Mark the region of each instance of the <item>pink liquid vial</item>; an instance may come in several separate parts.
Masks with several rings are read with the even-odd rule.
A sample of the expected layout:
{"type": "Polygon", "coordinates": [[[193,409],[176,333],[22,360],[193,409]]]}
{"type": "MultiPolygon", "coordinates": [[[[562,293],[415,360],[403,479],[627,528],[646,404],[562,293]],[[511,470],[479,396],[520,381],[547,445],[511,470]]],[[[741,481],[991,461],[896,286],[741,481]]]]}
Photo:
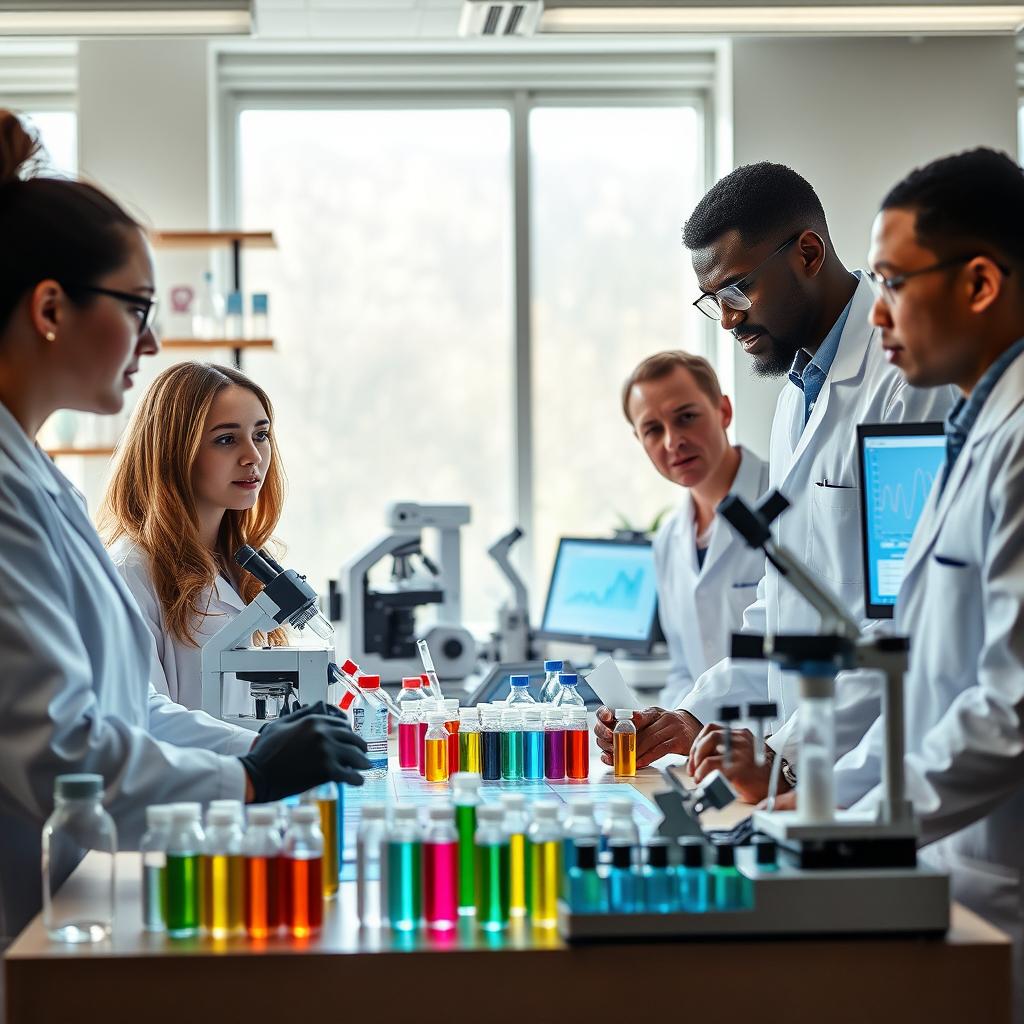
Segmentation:
{"type": "Polygon", "coordinates": [[[423,865],[423,913],[428,927],[445,930],[454,928],[458,921],[458,839],[452,807],[430,807],[427,830],[422,847],[423,865]]]}
{"type": "Polygon", "coordinates": [[[398,752],[400,768],[415,769],[419,767],[419,727],[418,723],[400,723],[398,727],[398,752]]]}

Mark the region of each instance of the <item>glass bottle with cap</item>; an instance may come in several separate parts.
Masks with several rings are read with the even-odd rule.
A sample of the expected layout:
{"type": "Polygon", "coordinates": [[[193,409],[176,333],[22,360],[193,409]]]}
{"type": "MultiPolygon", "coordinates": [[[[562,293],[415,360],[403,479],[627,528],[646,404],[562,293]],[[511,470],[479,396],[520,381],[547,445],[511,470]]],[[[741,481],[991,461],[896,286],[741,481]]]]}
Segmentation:
{"type": "Polygon", "coordinates": [[[523,719],[523,780],[534,781],[543,780],[545,776],[544,765],[544,706],[525,707],[522,713],[523,719]]]}
{"type": "Polygon", "coordinates": [[[323,837],[319,825],[319,811],[315,805],[301,804],[289,807],[289,827],[284,839],[283,857],[285,868],[285,925],[294,937],[305,938],[321,929],[323,910],[322,858],[323,852],[323,837]]]}
{"type": "Polygon", "coordinates": [[[460,707],[458,698],[445,698],[443,702],[445,711],[445,727],[448,733],[448,769],[450,778],[460,770],[459,730],[460,726],[460,707]]]}
{"type": "Polygon", "coordinates": [[[650,839],[646,847],[646,860],[642,870],[644,904],[648,913],[672,913],[678,911],[678,884],[674,867],[670,860],[670,841],[662,836],[650,839]]]}
{"type": "Polygon", "coordinates": [[[705,841],[696,836],[684,836],[679,838],[680,863],[677,869],[679,909],[685,912],[696,913],[705,913],[709,906],[709,878],[705,863],[705,841]]]}
{"type": "Polygon", "coordinates": [[[744,878],[735,866],[735,849],[730,843],[717,843],[713,845],[714,855],[714,864],[709,868],[712,902],[715,910],[724,911],[744,909],[746,904],[744,878]]]}
{"type": "Polygon", "coordinates": [[[431,711],[427,717],[427,729],[424,748],[425,778],[427,782],[447,782],[449,777],[448,740],[449,735],[445,722],[445,711],[431,711]]]}
{"type": "Polygon", "coordinates": [[[536,701],[529,691],[530,678],[528,674],[516,674],[510,676],[510,693],[506,703],[508,707],[523,705],[534,705],[536,701]]]}
{"type": "Polygon", "coordinates": [[[366,803],[362,808],[356,843],[357,903],[357,917],[360,924],[369,927],[380,927],[384,921],[386,910],[386,844],[387,840],[386,807],[383,803],[366,803]]]}
{"type": "Polygon", "coordinates": [[[459,740],[459,766],[461,771],[482,775],[481,733],[480,728],[479,709],[474,707],[460,709],[459,740]]]}
{"type": "Polygon", "coordinates": [[[608,909],[606,885],[598,870],[598,845],[595,839],[578,840],[574,845],[574,863],[568,872],[568,900],[570,908],[574,913],[606,913],[608,909]]]}
{"type": "Polygon", "coordinates": [[[590,734],[586,706],[562,705],[567,717],[566,726],[566,777],[578,781],[588,780],[590,771],[590,734]]]}
{"type": "Polygon", "coordinates": [[[479,775],[466,772],[458,772],[452,778],[452,795],[459,846],[459,914],[472,914],[476,904],[474,838],[477,830],[477,813],[481,803],[480,788],[481,779],[479,775]]]}
{"type": "Polygon", "coordinates": [[[475,874],[477,881],[475,896],[477,921],[480,927],[486,931],[500,931],[508,926],[510,917],[510,839],[504,828],[504,810],[499,804],[481,806],[477,812],[478,824],[471,852],[475,853],[475,874]]]}
{"type": "Polygon", "coordinates": [[[523,777],[523,756],[524,752],[523,739],[523,714],[519,707],[508,706],[502,713],[501,732],[501,752],[502,780],[507,781],[520,781],[523,777]]]}
{"type": "Polygon", "coordinates": [[[542,703],[552,703],[560,688],[559,676],[565,664],[560,660],[546,660],[544,664],[545,680],[541,690],[540,699],[542,703]]]}
{"type": "Polygon", "coordinates": [[[224,938],[244,930],[244,867],[242,857],[243,833],[238,823],[236,808],[211,806],[207,809],[204,854],[202,860],[203,926],[213,938],[224,938]]]}
{"type": "Polygon", "coordinates": [[[628,797],[612,797],[608,802],[604,821],[601,832],[601,845],[603,850],[608,850],[612,841],[621,841],[626,842],[635,847],[639,844],[639,831],[635,820],[633,801],[628,797]]]}
{"type": "Polygon", "coordinates": [[[245,874],[245,922],[247,934],[252,938],[263,939],[275,934],[281,928],[283,912],[283,865],[281,859],[283,840],[278,828],[278,808],[273,805],[251,805],[246,810],[248,826],[242,844],[245,874]]]}
{"type": "Polygon", "coordinates": [[[564,824],[564,834],[563,849],[564,871],[566,876],[576,860],[575,847],[579,842],[600,844],[600,829],[595,816],[595,802],[589,798],[573,798],[568,803],[568,815],[564,824]]]}
{"type": "Polygon", "coordinates": [[[529,870],[531,892],[530,912],[533,923],[540,926],[554,926],[557,922],[557,905],[563,864],[561,846],[563,834],[559,819],[559,806],[556,802],[542,800],[533,804],[533,819],[527,834],[530,863],[529,870]]]}
{"type": "Polygon", "coordinates": [[[501,712],[490,704],[482,704],[480,708],[482,759],[482,777],[484,781],[496,781],[501,779],[501,712]]]}
{"type": "Polygon", "coordinates": [[[554,706],[549,706],[545,711],[545,777],[549,780],[557,781],[565,778],[565,755],[566,741],[565,716],[561,708],[554,706]]]}
{"type": "Polygon", "coordinates": [[[394,809],[392,823],[388,833],[386,882],[387,894],[387,913],[391,928],[400,931],[409,931],[417,927],[422,916],[422,831],[419,824],[418,809],[413,806],[398,806],[394,809]]]}
{"type": "Polygon", "coordinates": [[[611,913],[635,913],[642,909],[642,877],[635,868],[636,853],[634,844],[620,839],[614,839],[609,846],[611,856],[608,874],[608,889],[609,909],[611,913]]]}
{"type": "Polygon", "coordinates": [[[424,916],[428,927],[440,930],[449,930],[456,926],[458,918],[458,838],[454,823],[452,805],[431,806],[428,811],[428,825],[423,844],[423,892],[424,916]]]}
{"type": "Polygon", "coordinates": [[[529,912],[531,895],[529,846],[527,838],[529,824],[526,808],[526,797],[519,793],[501,794],[500,803],[505,813],[504,828],[510,842],[510,912],[512,916],[524,916],[529,912]]]}
{"type": "Polygon", "coordinates": [[[628,709],[615,709],[615,716],[616,723],[613,732],[613,769],[615,777],[620,778],[634,777],[636,773],[636,729],[632,719],[632,711],[628,709]]]}
{"type": "Polygon", "coordinates": [[[571,706],[580,707],[585,707],[585,702],[577,690],[578,675],[570,673],[559,673],[559,688],[552,701],[556,706],[565,707],[571,706]]]}
{"type": "Polygon", "coordinates": [[[376,699],[375,694],[380,688],[380,677],[376,675],[364,675],[359,677],[360,697],[353,702],[351,711],[353,731],[367,743],[366,756],[371,766],[362,773],[369,778],[379,778],[387,776],[388,764],[388,709],[376,699]]]}
{"type": "Polygon", "coordinates": [[[399,767],[403,769],[418,769],[418,759],[417,729],[422,711],[423,701],[421,690],[421,680],[419,676],[403,677],[401,691],[398,698],[398,703],[401,710],[398,726],[398,743],[399,767]]]}
{"type": "Polygon", "coordinates": [[[153,805],[146,808],[147,830],[140,843],[142,866],[142,906],[143,926],[146,931],[161,932],[166,931],[166,853],[171,821],[171,805],[153,805]]]}
{"type": "Polygon", "coordinates": [[[167,848],[166,886],[167,896],[167,931],[172,938],[185,938],[198,934],[201,921],[201,858],[205,843],[205,836],[201,824],[201,807],[197,802],[172,804],[172,818],[167,848]]]}

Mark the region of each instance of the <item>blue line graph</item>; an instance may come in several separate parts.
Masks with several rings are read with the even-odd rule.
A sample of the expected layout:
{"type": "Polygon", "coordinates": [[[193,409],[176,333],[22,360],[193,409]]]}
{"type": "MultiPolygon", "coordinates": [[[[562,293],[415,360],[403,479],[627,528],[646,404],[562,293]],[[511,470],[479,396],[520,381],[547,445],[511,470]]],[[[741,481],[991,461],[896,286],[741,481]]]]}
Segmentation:
{"type": "Polygon", "coordinates": [[[566,597],[566,605],[589,605],[609,611],[615,610],[630,611],[636,608],[645,575],[643,568],[630,575],[620,570],[616,575],[612,583],[601,592],[594,590],[581,590],[566,597]]]}

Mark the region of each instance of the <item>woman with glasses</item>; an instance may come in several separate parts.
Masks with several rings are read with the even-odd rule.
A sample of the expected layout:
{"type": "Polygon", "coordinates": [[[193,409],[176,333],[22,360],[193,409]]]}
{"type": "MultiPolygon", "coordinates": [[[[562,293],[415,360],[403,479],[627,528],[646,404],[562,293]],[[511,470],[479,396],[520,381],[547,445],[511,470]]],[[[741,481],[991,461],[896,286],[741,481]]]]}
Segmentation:
{"type": "MultiPolygon", "coordinates": [[[[43,423],[60,408],[108,414],[119,412],[142,359],[159,351],[150,325],[156,277],[144,232],[118,204],[96,188],[70,180],[33,176],[39,145],[11,112],[0,111],[0,340],[0,792],[0,946],[19,931],[40,906],[40,833],[52,808],[55,778],[66,773],[91,772],[103,776],[106,806],[115,819],[122,848],[131,846],[142,835],[146,805],[223,798],[266,800],[304,791],[328,779],[362,782],[355,769],[368,767],[359,741],[341,718],[322,713],[299,714],[269,725],[254,747],[251,734],[178,706],[155,692],[150,682],[152,640],[136,604],[103,547],[79,495],[34,442],[43,423]]],[[[80,852],[71,849],[59,869],[69,872],[80,852]]]]}

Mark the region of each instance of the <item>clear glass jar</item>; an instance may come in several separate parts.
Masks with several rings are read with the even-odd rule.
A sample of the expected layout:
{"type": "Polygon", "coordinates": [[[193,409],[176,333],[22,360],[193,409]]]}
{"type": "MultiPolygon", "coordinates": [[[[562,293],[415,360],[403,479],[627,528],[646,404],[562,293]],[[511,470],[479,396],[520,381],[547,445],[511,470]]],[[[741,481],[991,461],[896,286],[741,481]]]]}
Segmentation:
{"type": "Polygon", "coordinates": [[[142,912],[144,929],[153,932],[162,932],[166,930],[166,854],[171,822],[172,809],[171,805],[154,805],[146,808],[147,830],[140,843],[142,863],[142,912]]]}
{"type": "Polygon", "coordinates": [[[115,863],[117,848],[117,835],[114,821],[102,806],[103,778],[93,774],[59,775],[55,782],[55,808],[42,829],[42,872],[44,927],[53,941],[72,943],[98,942],[109,938],[113,927],[115,903],[115,863]],[[91,855],[92,878],[87,885],[77,886],[73,895],[60,888],[84,852],[91,855]]]}

